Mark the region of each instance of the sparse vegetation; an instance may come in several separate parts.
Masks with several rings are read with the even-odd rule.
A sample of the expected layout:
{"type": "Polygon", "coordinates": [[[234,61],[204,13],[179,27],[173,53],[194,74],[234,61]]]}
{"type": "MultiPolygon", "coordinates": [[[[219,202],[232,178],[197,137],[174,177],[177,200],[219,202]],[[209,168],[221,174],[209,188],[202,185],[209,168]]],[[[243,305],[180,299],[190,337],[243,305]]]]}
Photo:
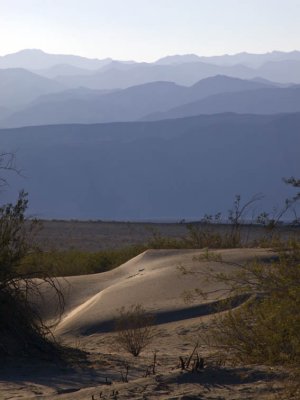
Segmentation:
{"type": "MultiPolygon", "coordinates": [[[[213,281],[224,284],[220,292],[227,288],[228,304],[238,296],[247,295],[247,301],[242,305],[215,317],[210,329],[209,334],[204,336],[205,343],[218,350],[220,355],[227,354],[227,360],[244,364],[284,365],[290,373],[288,384],[290,393],[292,388],[294,398],[299,398],[300,390],[299,380],[300,374],[300,312],[300,243],[299,238],[295,237],[289,240],[282,240],[279,235],[272,234],[268,242],[265,237],[267,246],[271,244],[275,254],[267,259],[243,264],[229,262],[236,267],[233,272],[221,273],[216,272],[212,269],[206,272],[206,277],[213,281]]],[[[280,219],[300,198],[300,194],[298,193],[291,199],[287,199],[285,205],[275,219],[265,226],[273,231],[279,224],[280,219]]],[[[213,252],[207,251],[203,259],[227,264],[219,255],[213,252]]],[[[291,177],[287,182],[296,188],[300,188],[300,181],[291,177]]],[[[205,298],[210,293],[200,290],[196,292],[205,298]]],[[[295,218],[292,224],[299,223],[299,219],[295,218]]]]}
{"type": "Polygon", "coordinates": [[[141,305],[134,305],[127,309],[123,308],[119,310],[119,314],[115,321],[115,328],[116,332],[114,340],[116,346],[128,352],[136,358],[153,340],[157,333],[156,329],[154,325],[155,320],[153,315],[149,314],[141,305]]]}
{"type": "Polygon", "coordinates": [[[54,290],[58,297],[60,309],[62,312],[64,303],[62,294],[56,280],[48,275],[45,271],[34,270],[30,272],[24,272],[21,267],[23,259],[28,255],[32,248],[32,243],[31,239],[36,227],[36,221],[31,221],[29,228],[25,221],[25,213],[27,206],[27,198],[26,193],[20,192],[19,198],[15,204],[10,203],[0,207],[0,318],[1,322],[0,329],[0,355],[22,355],[34,352],[45,351],[49,353],[53,352],[53,345],[47,338],[51,332],[49,326],[46,325],[33,305],[31,301],[33,296],[41,296],[41,282],[45,285],[51,286],[54,290]],[[38,276],[41,280],[35,280],[38,276]]]}
{"type": "Polygon", "coordinates": [[[104,250],[96,252],[87,252],[74,250],[41,252],[37,251],[27,254],[24,258],[20,268],[23,272],[30,273],[37,270],[42,273],[46,273],[52,276],[66,276],[90,274],[104,272],[112,269],[124,263],[144,251],[146,247],[142,245],[124,247],[124,248],[108,250],[104,250]]]}
{"type": "MultiPolygon", "coordinates": [[[[187,223],[185,235],[174,237],[163,235],[152,227],[150,239],[144,243],[130,245],[91,252],[73,249],[44,251],[33,251],[25,256],[18,270],[23,273],[30,273],[38,271],[53,276],[67,276],[89,274],[104,272],[115,268],[148,249],[195,249],[206,248],[215,249],[245,247],[274,247],[281,243],[282,239],[280,219],[276,218],[276,223],[271,221],[267,213],[260,214],[251,225],[246,223],[244,217],[254,203],[259,200],[261,196],[256,196],[242,204],[241,197],[237,195],[225,221],[221,221],[221,214],[211,215],[206,215],[199,222],[187,223]]],[[[289,233],[287,226],[284,237],[285,242],[291,235],[298,232],[294,222],[289,226],[295,230],[289,233]]],[[[294,204],[295,200],[287,200],[284,210],[294,204]]]]}
{"type": "MultiPolygon", "coordinates": [[[[237,309],[228,312],[222,317],[216,318],[213,330],[213,336],[216,345],[230,352],[231,356],[240,361],[247,362],[257,362],[271,364],[285,363],[296,364],[300,362],[300,316],[299,312],[300,302],[300,243],[292,242],[288,248],[283,247],[278,251],[279,257],[272,259],[265,263],[256,261],[245,265],[236,265],[237,269],[233,274],[213,274],[212,278],[222,282],[227,286],[231,296],[243,293],[251,295],[250,299],[242,306],[237,309]]],[[[213,255],[211,259],[217,261],[213,255]]],[[[218,262],[224,262],[220,258],[218,262]]]]}
{"type": "Polygon", "coordinates": [[[188,357],[184,358],[181,356],[179,357],[180,365],[181,370],[185,370],[193,372],[198,372],[204,368],[204,358],[200,357],[197,351],[199,344],[197,341],[191,353],[188,357]]]}
{"type": "MultiPolygon", "coordinates": [[[[291,199],[287,199],[283,208],[279,210],[277,214],[271,218],[269,213],[264,212],[255,217],[253,213],[252,207],[264,197],[260,195],[255,195],[249,200],[243,203],[240,195],[236,195],[232,206],[229,210],[226,218],[222,220],[221,213],[205,215],[199,222],[186,223],[187,234],[179,238],[172,238],[166,237],[154,231],[151,240],[145,245],[149,248],[162,249],[199,249],[203,248],[218,249],[245,247],[271,247],[279,243],[283,239],[281,234],[280,227],[281,218],[289,211],[300,197],[300,193],[291,199]],[[261,230],[255,235],[250,235],[253,229],[261,230]],[[253,220],[249,223],[249,216],[253,220]]],[[[292,227],[297,226],[297,219],[295,210],[292,211],[295,213],[295,219],[287,226],[292,227]]],[[[298,181],[291,177],[287,182],[295,186],[298,181]]],[[[285,240],[288,240],[291,235],[285,233],[285,240]]]]}

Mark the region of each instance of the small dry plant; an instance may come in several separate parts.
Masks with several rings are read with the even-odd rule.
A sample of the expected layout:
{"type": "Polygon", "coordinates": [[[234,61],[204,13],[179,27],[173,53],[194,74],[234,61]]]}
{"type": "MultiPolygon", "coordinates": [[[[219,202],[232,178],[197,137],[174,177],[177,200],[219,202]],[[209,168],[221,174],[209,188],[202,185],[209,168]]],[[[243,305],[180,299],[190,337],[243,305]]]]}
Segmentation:
{"type": "Polygon", "coordinates": [[[204,367],[204,358],[200,357],[197,351],[197,350],[199,346],[199,342],[196,342],[196,343],[189,357],[185,358],[185,359],[181,356],[179,357],[181,370],[184,370],[192,372],[200,372],[204,367]]]}
{"type": "Polygon", "coordinates": [[[151,343],[157,334],[157,331],[154,325],[155,320],[154,316],[146,312],[146,310],[140,305],[133,305],[127,309],[124,307],[119,310],[119,314],[115,321],[115,328],[116,334],[114,340],[114,344],[136,357],[151,343]]]}

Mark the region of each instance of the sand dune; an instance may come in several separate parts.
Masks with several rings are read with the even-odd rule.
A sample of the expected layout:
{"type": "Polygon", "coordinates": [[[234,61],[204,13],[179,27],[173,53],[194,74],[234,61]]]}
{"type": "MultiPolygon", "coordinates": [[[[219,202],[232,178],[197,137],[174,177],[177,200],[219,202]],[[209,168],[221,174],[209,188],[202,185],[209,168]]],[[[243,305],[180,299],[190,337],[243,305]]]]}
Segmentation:
{"type": "MultiPolygon", "coordinates": [[[[254,258],[268,257],[272,254],[268,250],[256,249],[218,250],[224,260],[233,264],[224,264],[216,262],[199,261],[199,257],[204,254],[202,250],[149,250],[141,254],[114,270],[99,274],[71,277],[59,280],[65,296],[65,311],[55,330],[56,335],[72,334],[71,335],[98,333],[111,330],[114,317],[122,306],[129,306],[135,304],[142,304],[147,310],[156,314],[158,323],[172,322],[204,315],[213,312],[212,303],[227,295],[227,291],[221,289],[223,284],[219,284],[206,281],[205,274],[209,268],[221,272],[230,272],[235,268],[233,263],[243,263],[254,258]],[[196,289],[204,289],[210,291],[221,290],[212,293],[205,300],[198,298],[191,304],[186,304],[184,300],[184,293],[196,289]],[[184,274],[181,269],[186,269],[190,273],[184,274]]],[[[40,305],[45,318],[49,319],[55,317],[55,311],[53,293],[48,291],[44,297],[44,303],[40,305]]]]}
{"type": "MultiPolygon", "coordinates": [[[[254,400],[258,399],[270,400],[274,394],[273,389],[281,391],[280,370],[276,374],[264,366],[248,367],[221,367],[217,365],[210,348],[204,344],[200,346],[199,352],[205,359],[205,368],[201,373],[195,374],[181,371],[178,365],[178,355],[189,356],[199,335],[208,333],[211,322],[211,313],[217,312],[213,306],[219,295],[226,296],[226,291],[214,292],[205,300],[198,298],[194,304],[184,304],[183,295],[184,291],[196,288],[212,291],[223,287],[206,281],[203,274],[210,268],[220,272],[234,271],[235,263],[243,263],[257,258],[268,259],[274,255],[270,250],[255,249],[218,250],[227,264],[196,260],[205,252],[198,250],[150,250],[143,253],[112,271],[94,275],[78,276],[58,279],[65,296],[65,311],[54,333],[62,343],[87,351],[87,359],[81,359],[73,366],[59,365],[29,360],[12,366],[4,371],[0,369],[0,399],[75,399],[82,400],[94,398],[111,399],[163,399],[167,400],[204,399],[243,399],[254,400]],[[139,303],[156,314],[156,320],[159,325],[159,335],[149,347],[137,358],[110,346],[113,333],[109,332],[117,308],[135,303],[139,303]],[[153,360],[153,349],[158,350],[158,362],[156,375],[146,377],[145,372],[153,360]],[[121,375],[126,365],[130,366],[127,384],[121,381],[121,375]],[[190,274],[183,274],[182,268],[189,270],[190,274]],[[106,384],[107,377],[111,384],[106,384]]],[[[44,300],[39,305],[44,317],[49,320],[55,317],[56,311],[53,291],[44,289],[44,300]]]]}

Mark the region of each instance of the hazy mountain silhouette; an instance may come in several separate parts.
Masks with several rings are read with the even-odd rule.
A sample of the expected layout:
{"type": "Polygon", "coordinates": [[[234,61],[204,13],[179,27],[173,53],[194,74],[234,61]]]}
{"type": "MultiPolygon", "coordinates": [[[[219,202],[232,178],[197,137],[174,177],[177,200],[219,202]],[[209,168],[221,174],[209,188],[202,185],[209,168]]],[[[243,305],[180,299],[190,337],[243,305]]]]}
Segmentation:
{"type": "Polygon", "coordinates": [[[288,53],[278,52],[257,55],[244,53],[231,56],[199,57],[195,55],[169,56],[159,60],[155,63],[140,63],[117,61],[109,59],[100,60],[68,55],[54,55],[45,53],[39,50],[26,50],[0,58],[0,105],[2,109],[0,113],[0,126],[11,127],[30,125],[77,123],[89,123],[174,118],[201,114],[226,112],[249,113],[271,113],[294,112],[299,111],[299,100],[298,91],[288,89],[289,82],[300,83],[300,64],[298,51],[288,53]],[[278,86],[278,91],[264,91],[248,94],[248,90],[274,88],[278,86]],[[39,73],[34,73],[22,68],[1,68],[15,65],[32,68],[39,73]],[[244,61],[252,66],[241,65],[244,61]],[[231,65],[233,61],[241,64],[231,65]],[[280,86],[287,90],[279,90],[280,86]],[[241,94],[229,95],[235,92],[241,94]]]}
{"type": "Polygon", "coordinates": [[[146,116],[143,120],[158,120],[179,118],[204,114],[212,114],[228,112],[258,114],[271,114],[292,112],[300,112],[300,90],[299,86],[293,86],[289,88],[266,88],[250,91],[246,91],[234,93],[223,93],[216,95],[210,96],[202,100],[180,106],[163,113],[163,112],[146,116]]]}
{"type": "Polygon", "coordinates": [[[183,55],[174,55],[168,56],[158,59],[154,64],[165,65],[180,64],[196,62],[204,61],[205,62],[206,57],[199,57],[198,55],[192,54],[187,54],[183,55]]]}
{"type": "Polygon", "coordinates": [[[272,81],[281,82],[283,83],[288,82],[300,83],[300,60],[286,60],[282,61],[274,62],[269,62],[265,64],[258,69],[257,70],[258,76],[268,79],[272,81]]]}
{"type": "Polygon", "coordinates": [[[82,99],[86,100],[91,99],[95,99],[102,95],[112,93],[118,91],[117,89],[113,90],[95,90],[83,87],[79,87],[79,88],[64,90],[60,92],[52,93],[40,96],[30,104],[33,105],[41,103],[61,101],[72,99],[82,99]]]}
{"type": "Polygon", "coordinates": [[[198,56],[194,54],[186,55],[180,55],[168,56],[160,59],[155,62],[158,64],[162,64],[164,65],[191,62],[198,62],[200,61],[212,64],[223,66],[227,65],[227,66],[239,64],[242,64],[252,68],[257,68],[268,62],[277,61],[295,60],[300,61],[300,52],[298,51],[286,52],[274,51],[269,53],[259,54],[253,54],[245,52],[240,53],[232,55],[209,56],[209,57],[202,56],[198,56]]]}
{"type": "Polygon", "coordinates": [[[218,75],[224,75],[246,79],[257,76],[257,72],[244,66],[240,66],[220,67],[215,65],[198,62],[191,63],[168,65],[161,65],[144,63],[121,66],[115,63],[114,66],[109,65],[102,69],[87,76],[69,76],[59,77],[58,81],[69,87],[76,87],[80,86],[97,89],[126,88],[151,82],[164,81],[170,81],[180,85],[192,85],[202,79],[218,75]]]}
{"type": "MultiPolygon", "coordinates": [[[[18,52],[10,54],[4,56],[0,56],[0,68],[23,68],[31,70],[43,69],[47,69],[57,65],[67,65],[89,70],[96,70],[114,61],[110,58],[101,59],[92,59],[74,55],[54,54],[50,54],[38,49],[25,49],[18,52]]],[[[288,52],[274,51],[269,53],[257,54],[253,54],[245,52],[232,55],[206,56],[201,56],[193,54],[175,55],[170,55],[159,59],[154,64],[164,65],[181,64],[186,63],[201,62],[223,66],[229,66],[241,64],[254,68],[257,68],[268,62],[277,61],[295,60],[300,61],[300,51],[294,51],[288,52]]],[[[131,64],[135,61],[115,61],[121,63],[127,63],[131,64]]]]}
{"type": "Polygon", "coordinates": [[[235,194],[240,193],[245,200],[259,192],[265,193],[266,197],[261,207],[268,210],[282,202],[291,193],[282,181],[282,177],[296,175],[300,168],[299,150],[300,146],[300,114],[269,116],[222,114],[218,115],[154,122],[51,126],[24,128],[0,131],[1,145],[8,150],[18,148],[18,162],[22,167],[26,180],[15,175],[10,182],[10,189],[3,194],[5,200],[11,199],[20,187],[25,186],[30,194],[30,213],[42,217],[55,218],[106,219],[122,220],[164,218],[200,218],[204,213],[225,212],[230,208],[235,194]]]}
{"type": "Polygon", "coordinates": [[[223,75],[245,79],[252,79],[258,77],[281,83],[300,83],[300,61],[280,61],[265,64],[258,68],[250,68],[241,64],[229,66],[222,66],[200,62],[178,63],[165,65],[141,63],[137,64],[126,64],[112,63],[99,70],[88,75],[64,76],[57,77],[57,80],[67,86],[72,87],[84,86],[93,89],[101,89],[124,88],[157,81],[171,81],[180,85],[191,85],[202,79],[218,75],[223,75]]]}
{"type": "Polygon", "coordinates": [[[32,101],[39,96],[49,93],[57,92],[66,89],[63,85],[57,82],[40,76],[24,69],[17,68],[15,69],[0,69],[0,105],[5,107],[12,108],[21,106],[32,101]]]}
{"type": "Polygon", "coordinates": [[[33,71],[50,78],[56,77],[61,82],[69,87],[78,87],[82,86],[94,89],[124,88],[149,82],[162,81],[170,81],[184,85],[191,85],[203,78],[220,74],[245,79],[250,79],[258,76],[267,79],[284,83],[300,83],[300,51],[286,53],[282,52],[274,52],[263,54],[252,54],[244,53],[211,57],[201,57],[192,54],[186,55],[167,56],[153,63],[136,63],[132,61],[115,61],[109,58],[102,60],[92,59],[71,55],[60,55],[48,54],[40,50],[23,50],[16,53],[0,57],[0,68],[23,68],[33,71]]]}
{"type": "Polygon", "coordinates": [[[64,76],[89,75],[92,71],[89,69],[85,69],[77,67],[72,65],[66,64],[59,64],[52,66],[49,68],[44,69],[34,70],[34,72],[40,75],[51,79],[56,78],[60,76],[64,76]]]}
{"type": "Polygon", "coordinates": [[[172,83],[162,82],[157,82],[129,88],[124,90],[105,94],[101,91],[90,91],[75,97],[76,96],[69,97],[70,91],[65,94],[61,94],[66,97],[63,101],[59,94],[56,101],[50,97],[51,101],[45,101],[43,97],[41,102],[36,102],[22,111],[16,113],[12,115],[0,124],[7,126],[15,126],[36,125],[66,123],[89,123],[136,120],[148,113],[148,110],[166,110],[166,105],[171,104],[175,105],[180,104],[180,98],[185,89],[172,83]]]}
{"type": "Polygon", "coordinates": [[[255,77],[255,78],[250,79],[250,81],[253,81],[261,83],[275,87],[285,87],[296,86],[295,84],[287,83],[282,83],[271,81],[271,80],[259,77],[255,77]]]}
{"type": "Polygon", "coordinates": [[[166,111],[174,107],[201,99],[211,95],[226,92],[235,92],[270,87],[272,83],[264,83],[237,79],[224,76],[218,76],[202,80],[191,87],[180,86],[170,82],[156,82],[137,86],[111,93],[81,88],[44,96],[38,99],[23,110],[13,114],[1,122],[1,126],[10,127],[66,123],[88,123],[138,120],[151,113],[166,111]]]}
{"type": "Polygon", "coordinates": [[[284,52],[278,51],[269,52],[264,54],[253,54],[245,52],[233,55],[228,55],[212,57],[209,57],[209,60],[211,63],[215,63],[219,65],[227,65],[242,64],[253,68],[257,68],[269,62],[276,62],[290,60],[295,60],[300,61],[300,51],[284,52]]]}
{"type": "Polygon", "coordinates": [[[50,68],[56,65],[67,64],[76,67],[80,68],[85,69],[95,70],[111,62],[111,59],[109,58],[103,60],[95,59],[90,59],[79,56],[72,55],[50,54],[46,53],[41,50],[35,49],[26,49],[20,51],[16,53],[9,54],[4,56],[0,56],[0,68],[23,68],[31,70],[35,70],[44,69],[50,68]]]}
{"type": "Polygon", "coordinates": [[[218,76],[211,77],[201,80],[193,85],[188,89],[190,93],[195,93],[197,98],[204,98],[216,94],[234,92],[238,92],[248,90],[253,90],[262,88],[275,87],[277,86],[277,84],[266,80],[262,81],[252,80],[245,80],[237,78],[227,76],[223,75],[216,75],[218,76]]]}

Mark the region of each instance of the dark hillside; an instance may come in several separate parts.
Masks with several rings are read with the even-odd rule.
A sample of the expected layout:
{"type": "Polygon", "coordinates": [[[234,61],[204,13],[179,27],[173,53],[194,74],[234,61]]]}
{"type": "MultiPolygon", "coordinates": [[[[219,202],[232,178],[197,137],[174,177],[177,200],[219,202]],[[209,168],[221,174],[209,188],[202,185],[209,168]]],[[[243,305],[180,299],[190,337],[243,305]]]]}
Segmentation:
{"type": "Polygon", "coordinates": [[[164,219],[200,218],[204,213],[227,212],[235,194],[240,193],[245,200],[258,192],[266,195],[261,207],[268,210],[281,205],[289,193],[289,189],[282,181],[282,177],[298,176],[300,168],[300,114],[269,116],[222,114],[218,115],[152,122],[100,124],[96,125],[70,125],[31,127],[0,131],[1,148],[12,151],[16,150],[18,162],[26,179],[19,177],[12,180],[10,191],[3,194],[8,200],[15,188],[25,187],[30,195],[30,212],[43,218],[105,219],[115,220],[164,219]]]}

